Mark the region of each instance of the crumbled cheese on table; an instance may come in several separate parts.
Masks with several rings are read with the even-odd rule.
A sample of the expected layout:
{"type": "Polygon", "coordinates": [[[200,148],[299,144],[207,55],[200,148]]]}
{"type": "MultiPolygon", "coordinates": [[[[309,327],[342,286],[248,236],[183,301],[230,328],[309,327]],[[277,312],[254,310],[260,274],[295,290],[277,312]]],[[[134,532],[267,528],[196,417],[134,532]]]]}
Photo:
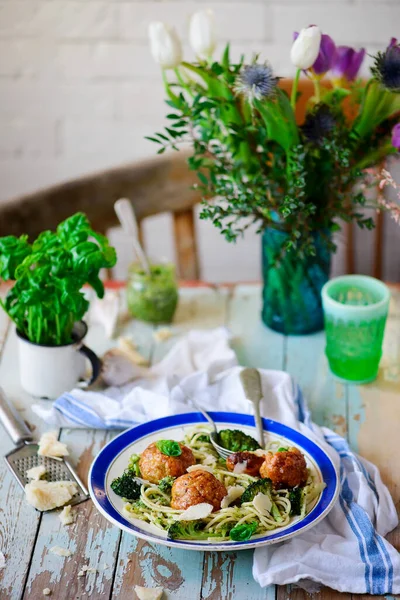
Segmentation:
{"type": "Polygon", "coordinates": [[[28,479],[37,481],[40,480],[47,471],[44,465],[39,465],[35,467],[33,467],[26,472],[26,475],[28,479]]]}
{"type": "Polygon", "coordinates": [[[62,443],[57,439],[57,435],[55,431],[51,431],[43,434],[39,441],[39,446],[38,455],[45,456],[53,458],[58,458],[69,455],[69,453],[66,444],[62,443]]]}
{"type": "Polygon", "coordinates": [[[135,364],[139,366],[148,366],[149,361],[140,354],[136,349],[135,345],[129,338],[123,337],[118,337],[118,347],[125,355],[128,358],[135,364]]]}
{"type": "Polygon", "coordinates": [[[171,330],[168,328],[163,327],[153,332],[153,337],[157,342],[161,342],[166,341],[171,338],[173,334],[171,330]]]}
{"type": "Polygon", "coordinates": [[[135,586],[135,591],[139,600],[161,600],[163,593],[163,588],[159,587],[153,588],[148,588],[140,586],[135,586]]]}
{"type": "Polygon", "coordinates": [[[50,547],[50,552],[52,552],[52,553],[62,557],[68,557],[72,555],[73,554],[71,550],[63,548],[59,546],[55,546],[51,548],[50,547]]]}
{"type": "Polygon", "coordinates": [[[63,509],[59,515],[59,517],[61,521],[64,526],[69,525],[75,522],[75,514],[72,510],[72,506],[68,505],[63,508],[63,509]]]}
{"type": "Polygon", "coordinates": [[[77,485],[70,481],[57,481],[53,482],[43,481],[32,481],[25,486],[25,493],[27,502],[38,510],[43,511],[51,510],[63,506],[72,499],[72,498],[78,491],[77,485]]]}
{"type": "Polygon", "coordinates": [[[44,596],[48,596],[51,595],[51,590],[48,588],[44,588],[43,590],[43,594],[44,596]]]}

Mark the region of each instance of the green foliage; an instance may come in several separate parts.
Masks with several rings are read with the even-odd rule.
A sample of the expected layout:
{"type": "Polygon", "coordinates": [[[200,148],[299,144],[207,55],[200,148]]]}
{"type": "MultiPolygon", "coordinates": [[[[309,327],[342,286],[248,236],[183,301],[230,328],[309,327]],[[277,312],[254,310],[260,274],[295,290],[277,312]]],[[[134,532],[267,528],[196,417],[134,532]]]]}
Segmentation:
{"type": "Polygon", "coordinates": [[[234,541],[246,541],[250,539],[252,535],[256,532],[258,526],[257,522],[247,523],[239,524],[232,528],[230,532],[230,538],[234,541]]]}
{"type": "Polygon", "coordinates": [[[156,444],[159,451],[163,454],[167,456],[176,457],[181,455],[182,451],[179,443],[173,440],[159,440],[156,444]]]}
{"type": "Polygon", "coordinates": [[[218,436],[218,441],[220,445],[224,448],[233,452],[248,451],[253,451],[262,447],[259,444],[255,439],[250,436],[239,430],[234,430],[227,429],[219,431],[218,436]]]}
{"type": "MultiPolygon", "coordinates": [[[[314,232],[325,232],[331,251],[336,248],[330,240],[332,232],[337,228],[337,220],[354,221],[361,227],[373,228],[372,220],[365,217],[359,207],[365,204],[364,192],[353,192],[354,185],[364,179],[362,169],[372,165],[394,151],[390,141],[390,130],[384,125],[400,111],[400,95],[385,89],[373,79],[364,87],[362,81],[354,82],[349,88],[321,89],[321,103],[328,107],[336,123],[333,131],[322,133],[319,140],[310,141],[296,120],[294,111],[286,93],[278,88],[273,96],[255,98],[238,91],[237,82],[244,66],[244,58],[235,64],[231,61],[228,43],[219,62],[183,63],[176,82],[168,82],[164,72],[164,80],[168,106],[174,110],[167,115],[168,124],[165,130],[148,138],[159,146],[158,152],[163,153],[168,147],[178,151],[180,143],[191,141],[193,150],[187,164],[198,176],[197,188],[205,199],[199,218],[212,221],[228,241],[233,242],[254,224],[258,234],[268,225],[288,233],[288,238],[280,252],[296,251],[300,256],[315,255],[314,232]],[[349,117],[349,105],[353,111],[349,117]]],[[[307,104],[307,114],[311,115],[320,104],[315,104],[320,91],[307,104]]]]}
{"type": "Polygon", "coordinates": [[[291,510],[290,515],[301,515],[302,504],[304,500],[304,492],[301,488],[296,488],[292,489],[289,493],[289,499],[291,503],[291,510]]]}
{"type": "Polygon", "coordinates": [[[252,502],[256,495],[260,493],[267,495],[272,499],[272,481],[268,478],[263,478],[265,479],[260,479],[252,483],[246,488],[241,497],[240,502],[242,504],[248,502],[252,502]]]}
{"type": "Polygon", "coordinates": [[[159,489],[163,492],[166,493],[170,493],[171,491],[172,486],[176,478],[171,476],[167,476],[160,480],[160,481],[158,485],[159,489]]]}
{"type": "Polygon", "coordinates": [[[16,325],[18,331],[32,342],[54,346],[70,343],[73,324],[82,319],[88,307],[88,302],[80,289],[86,284],[92,286],[99,298],[104,296],[104,288],[99,276],[100,269],[113,267],[116,262],[116,252],[109,244],[107,238],[93,231],[85,215],[79,212],[59,225],[56,232],[43,231],[32,244],[28,243],[27,236],[16,237],[8,236],[0,239],[0,279],[16,281],[4,300],[3,307],[16,325]]]}
{"type": "Polygon", "coordinates": [[[140,496],[141,485],[135,480],[134,476],[130,470],[126,470],[121,476],[115,479],[111,483],[111,488],[115,493],[123,498],[128,501],[138,500],[140,496]]]}

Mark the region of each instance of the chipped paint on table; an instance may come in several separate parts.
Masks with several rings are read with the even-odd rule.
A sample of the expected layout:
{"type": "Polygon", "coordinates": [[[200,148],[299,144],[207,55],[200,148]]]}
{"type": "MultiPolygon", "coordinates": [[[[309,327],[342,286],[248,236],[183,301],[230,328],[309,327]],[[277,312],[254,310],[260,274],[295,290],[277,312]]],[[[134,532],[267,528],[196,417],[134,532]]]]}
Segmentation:
{"type": "MultiPolygon", "coordinates": [[[[262,589],[252,580],[252,551],[217,553],[189,552],[148,543],[120,531],[105,520],[88,501],[76,507],[76,524],[63,527],[56,512],[39,514],[24,502],[22,491],[0,461],[0,550],[6,555],[6,567],[0,571],[0,600],[35,600],[43,597],[43,588],[50,587],[52,600],[120,599],[135,600],[134,585],[165,588],[165,600],[303,600],[306,593],[290,586],[262,589]],[[61,557],[49,552],[52,546],[67,548],[73,553],[70,557],[61,557]],[[96,571],[77,576],[84,565],[96,571]]],[[[273,369],[287,369],[299,382],[312,410],[314,420],[335,430],[348,439],[352,447],[380,467],[383,478],[398,504],[400,499],[400,463],[392,460],[400,414],[400,291],[394,288],[384,343],[384,351],[378,381],[365,386],[347,386],[335,381],[329,372],[324,353],[324,334],[286,338],[267,329],[260,321],[261,298],[260,287],[256,285],[226,286],[195,286],[182,288],[180,302],[170,339],[160,342],[155,339],[152,326],[125,318],[117,334],[132,337],[141,353],[153,363],[160,361],[182,334],[192,328],[228,327],[232,335],[232,343],[241,364],[273,369]]],[[[18,380],[15,332],[4,314],[0,312],[0,380],[7,393],[31,428],[35,437],[48,428],[31,410],[33,399],[21,391],[18,380]]],[[[99,450],[115,434],[102,431],[65,429],[60,432],[61,439],[67,443],[80,475],[85,481],[91,461],[99,450]]],[[[116,343],[106,339],[100,325],[92,323],[86,343],[101,354],[116,343]]],[[[314,595],[315,599],[326,600],[348,595],[326,589],[314,595]]],[[[0,454],[4,454],[13,447],[6,435],[0,435],[0,454]]],[[[388,537],[396,547],[400,548],[400,534],[398,529],[388,537]]]]}

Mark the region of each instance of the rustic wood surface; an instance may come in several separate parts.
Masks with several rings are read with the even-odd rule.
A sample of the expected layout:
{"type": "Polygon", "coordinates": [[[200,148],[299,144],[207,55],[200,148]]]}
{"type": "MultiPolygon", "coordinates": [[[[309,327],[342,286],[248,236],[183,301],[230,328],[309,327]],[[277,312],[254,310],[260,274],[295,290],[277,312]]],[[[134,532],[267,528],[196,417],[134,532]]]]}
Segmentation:
{"type": "MultiPolygon", "coordinates": [[[[41,514],[25,503],[22,491],[0,460],[0,549],[6,557],[6,565],[0,572],[0,600],[35,600],[43,598],[43,588],[50,587],[52,600],[135,599],[134,585],[163,586],[166,600],[304,600],[306,595],[303,591],[289,587],[261,589],[251,578],[252,552],[224,553],[185,552],[148,543],[121,532],[106,521],[88,501],[76,507],[77,523],[68,527],[62,526],[57,512],[41,514]],[[57,544],[74,552],[69,558],[58,557],[48,550],[57,544]],[[77,577],[83,565],[95,568],[97,572],[77,577]]],[[[324,334],[286,338],[265,328],[260,321],[260,288],[256,285],[239,285],[230,287],[197,286],[183,287],[172,338],[162,343],[154,341],[152,327],[132,320],[125,320],[122,333],[133,337],[141,352],[152,362],[160,360],[180,336],[190,328],[226,325],[233,333],[233,344],[241,364],[267,368],[286,369],[297,379],[312,409],[314,420],[330,427],[347,438],[353,448],[379,466],[384,482],[389,486],[397,506],[400,502],[400,461],[393,459],[398,456],[397,444],[400,413],[400,290],[393,288],[390,315],[386,330],[383,356],[378,381],[365,386],[346,386],[335,382],[329,373],[324,353],[324,334]]],[[[4,314],[0,312],[0,381],[6,392],[37,437],[48,428],[31,410],[32,399],[19,388],[15,334],[4,314]]],[[[81,477],[85,479],[92,459],[113,434],[102,431],[69,429],[61,431],[61,439],[67,443],[81,477]]],[[[92,324],[87,342],[100,354],[115,343],[105,339],[101,325],[92,324]]],[[[348,596],[326,589],[315,595],[315,600],[330,600],[348,596]]],[[[12,443],[2,431],[0,438],[0,456],[12,448],[12,443]]],[[[400,528],[389,535],[390,541],[400,550],[400,528]]]]}

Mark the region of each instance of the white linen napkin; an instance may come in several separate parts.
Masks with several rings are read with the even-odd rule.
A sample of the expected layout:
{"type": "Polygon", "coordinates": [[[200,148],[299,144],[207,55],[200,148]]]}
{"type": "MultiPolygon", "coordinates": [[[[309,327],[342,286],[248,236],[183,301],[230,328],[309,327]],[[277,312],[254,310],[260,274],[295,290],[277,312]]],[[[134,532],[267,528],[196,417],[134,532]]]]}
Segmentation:
{"type": "MultiPolygon", "coordinates": [[[[383,537],[397,525],[398,519],[392,499],[377,470],[372,464],[351,452],[345,440],[327,428],[321,428],[313,423],[300,390],[288,374],[280,371],[260,370],[262,380],[264,401],[261,406],[262,415],[277,420],[301,432],[321,445],[340,469],[341,493],[338,501],[328,516],[313,528],[288,541],[257,549],[254,554],[253,577],[261,585],[296,583],[308,591],[314,591],[320,583],[342,592],[377,594],[400,594],[400,555],[383,537]]],[[[62,396],[49,408],[42,404],[33,406],[34,411],[50,424],[58,426],[122,429],[151,419],[194,410],[189,401],[192,395],[205,409],[239,412],[251,412],[238,377],[240,371],[234,354],[228,344],[228,332],[222,328],[210,331],[192,331],[175,346],[162,362],[150,369],[141,371],[141,379],[119,389],[109,388],[104,393],[86,392],[75,390],[62,396]]]]}

